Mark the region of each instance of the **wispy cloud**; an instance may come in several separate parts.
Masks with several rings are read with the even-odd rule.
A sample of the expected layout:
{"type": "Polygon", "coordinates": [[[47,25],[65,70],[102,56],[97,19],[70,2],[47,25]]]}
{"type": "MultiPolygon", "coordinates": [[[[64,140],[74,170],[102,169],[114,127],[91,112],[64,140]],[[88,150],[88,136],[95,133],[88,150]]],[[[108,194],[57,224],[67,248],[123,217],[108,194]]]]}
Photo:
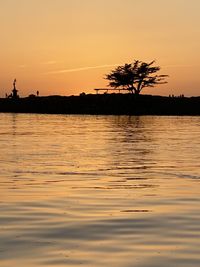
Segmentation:
{"type": "Polygon", "coordinates": [[[91,66],[85,67],[75,68],[69,69],[65,69],[57,70],[44,73],[46,74],[59,74],[72,72],[76,72],[88,70],[94,69],[105,68],[116,66],[121,65],[119,64],[110,64],[105,65],[91,66]]]}
{"type": "MultiPolygon", "coordinates": [[[[117,64],[109,64],[93,66],[89,66],[76,68],[66,69],[55,70],[44,73],[44,74],[48,75],[53,74],[60,74],[74,72],[85,71],[95,69],[106,68],[118,66],[123,64],[119,63],[117,64]]],[[[165,65],[161,68],[183,68],[198,67],[198,65],[180,65],[173,64],[171,65],[165,65]]],[[[49,63],[47,62],[46,64],[54,64],[53,61],[49,61],[49,63]]]]}
{"type": "Polygon", "coordinates": [[[161,67],[164,68],[189,68],[196,67],[200,67],[200,65],[196,65],[192,64],[191,65],[187,64],[189,65],[185,64],[186,65],[182,64],[174,64],[170,65],[165,65],[161,67]]]}
{"type": "Polygon", "coordinates": [[[52,65],[58,63],[58,62],[54,60],[50,60],[50,61],[43,62],[40,64],[47,65],[52,65]]]}
{"type": "Polygon", "coordinates": [[[27,65],[24,64],[17,66],[21,69],[23,69],[27,67],[27,65]]]}

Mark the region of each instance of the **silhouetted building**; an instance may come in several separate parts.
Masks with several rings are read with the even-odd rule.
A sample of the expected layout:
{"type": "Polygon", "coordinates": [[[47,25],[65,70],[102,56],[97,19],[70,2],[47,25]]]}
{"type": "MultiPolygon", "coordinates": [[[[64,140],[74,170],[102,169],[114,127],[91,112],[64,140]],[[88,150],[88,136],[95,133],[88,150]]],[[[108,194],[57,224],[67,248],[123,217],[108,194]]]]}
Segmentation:
{"type": "Polygon", "coordinates": [[[16,88],[16,79],[14,79],[13,84],[13,88],[12,92],[8,97],[8,98],[12,98],[15,99],[19,98],[18,91],[16,88]]]}
{"type": "Polygon", "coordinates": [[[12,97],[12,98],[16,98],[14,99],[19,98],[18,93],[17,95],[18,90],[16,88],[16,78],[13,83],[12,97]]]}

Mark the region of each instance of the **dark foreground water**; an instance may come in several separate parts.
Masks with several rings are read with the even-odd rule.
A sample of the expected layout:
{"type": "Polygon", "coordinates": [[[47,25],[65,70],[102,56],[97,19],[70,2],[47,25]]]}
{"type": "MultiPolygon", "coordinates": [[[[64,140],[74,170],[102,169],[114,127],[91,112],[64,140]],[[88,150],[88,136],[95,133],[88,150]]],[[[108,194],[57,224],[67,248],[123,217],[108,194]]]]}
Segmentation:
{"type": "Polygon", "coordinates": [[[85,266],[94,267],[98,266],[115,267],[187,267],[200,266],[200,117],[170,117],[84,116],[7,114],[0,114],[0,267],[42,267],[85,266]]]}

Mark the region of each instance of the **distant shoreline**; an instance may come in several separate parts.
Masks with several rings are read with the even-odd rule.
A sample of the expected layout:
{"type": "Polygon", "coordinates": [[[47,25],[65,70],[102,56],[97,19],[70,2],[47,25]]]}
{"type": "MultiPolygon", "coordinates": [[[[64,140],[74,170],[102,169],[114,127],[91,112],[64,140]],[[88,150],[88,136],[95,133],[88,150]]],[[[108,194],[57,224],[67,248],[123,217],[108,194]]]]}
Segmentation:
{"type": "Polygon", "coordinates": [[[83,94],[79,96],[56,96],[34,97],[29,97],[14,99],[4,98],[0,98],[0,112],[20,113],[30,113],[53,114],[79,114],[102,115],[181,115],[200,115],[200,97],[171,97],[147,95],[121,94],[83,94]]]}

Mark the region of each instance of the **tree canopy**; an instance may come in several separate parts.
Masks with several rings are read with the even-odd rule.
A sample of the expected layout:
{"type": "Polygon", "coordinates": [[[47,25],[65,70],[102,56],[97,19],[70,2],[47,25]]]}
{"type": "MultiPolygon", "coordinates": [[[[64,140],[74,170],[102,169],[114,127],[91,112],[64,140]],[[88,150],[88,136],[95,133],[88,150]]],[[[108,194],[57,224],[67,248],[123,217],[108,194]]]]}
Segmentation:
{"type": "Polygon", "coordinates": [[[105,79],[109,80],[109,86],[113,87],[114,88],[120,88],[125,89],[133,93],[138,94],[140,93],[143,88],[148,87],[153,87],[157,84],[162,84],[166,83],[165,78],[169,75],[161,75],[155,74],[160,70],[160,66],[153,66],[155,62],[156,61],[152,61],[149,63],[144,62],[137,60],[134,61],[134,62],[130,64],[126,64],[122,66],[118,66],[108,74],[106,75],[105,79]]]}

